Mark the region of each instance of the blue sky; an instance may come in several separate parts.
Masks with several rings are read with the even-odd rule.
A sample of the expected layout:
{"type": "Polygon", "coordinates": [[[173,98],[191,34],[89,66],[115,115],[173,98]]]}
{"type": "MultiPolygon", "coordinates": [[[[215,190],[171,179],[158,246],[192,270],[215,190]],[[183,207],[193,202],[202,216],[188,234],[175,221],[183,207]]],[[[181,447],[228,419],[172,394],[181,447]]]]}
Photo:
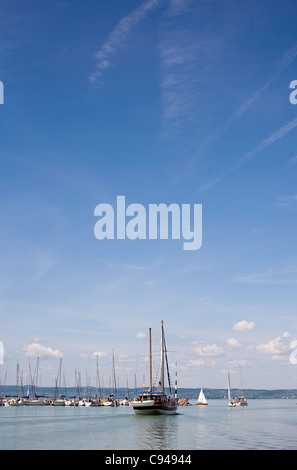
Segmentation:
{"type": "Polygon", "coordinates": [[[0,8],[0,79],[4,85],[4,105],[0,105],[1,135],[1,173],[0,290],[1,338],[5,351],[2,379],[14,383],[17,359],[26,377],[29,359],[34,364],[39,356],[40,385],[54,385],[61,356],[67,385],[74,385],[75,369],[89,375],[91,384],[95,383],[95,356],[99,355],[99,367],[106,386],[111,376],[112,349],[115,353],[116,373],[120,385],[142,383],[147,367],[141,354],[146,352],[148,328],[152,326],[156,342],[161,320],[164,320],[173,376],[178,363],[179,387],[226,387],[229,369],[233,387],[240,385],[238,370],[242,366],[244,385],[249,388],[297,388],[297,367],[290,362],[291,342],[297,338],[296,301],[297,267],[296,237],[297,227],[297,107],[289,102],[291,80],[297,80],[296,2],[292,1],[198,1],[190,0],[36,1],[2,0],[0,8]],[[117,195],[125,195],[127,203],[203,204],[203,244],[198,251],[183,251],[181,240],[97,240],[94,235],[94,208],[102,202],[115,206],[117,195]]]}

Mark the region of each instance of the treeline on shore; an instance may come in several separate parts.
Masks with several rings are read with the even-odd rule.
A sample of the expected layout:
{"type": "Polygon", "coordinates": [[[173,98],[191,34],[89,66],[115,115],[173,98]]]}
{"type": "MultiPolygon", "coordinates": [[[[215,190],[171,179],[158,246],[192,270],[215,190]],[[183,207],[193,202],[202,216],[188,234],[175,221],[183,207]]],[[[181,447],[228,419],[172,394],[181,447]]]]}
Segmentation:
{"type": "MultiPolygon", "coordinates": [[[[271,390],[261,389],[245,389],[244,394],[247,399],[297,399],[297,389],[275,389],[271,390]]],[[[106,388],[99,390],[94,387],[88,387],[87,390],[82,387],[80,391],[80,395],[105,397],[116,392],[117,398],[131,398],[135,396],[135,394],[141,394],[142,390],[141,388],[127,390],[127,388],[120,388],[111,391],[110,388],[106,388]]],[[[227,399],[227,389],[203,388],[205,396],[209,399],[227,399]]],[[[177,392],[179,398],[187,398],[190,400],[196,400],[200,392],[200,388],[179,388],[177,392]]],[[[13,385],[1,385],[0,396],[20,396],[21,392],[20,387],[13,385]]],[[[57,389],[54,387],[37,387],[36,392],[35,390],[36,395],[52,398],[55,398],[57,394],[57,389]]],[[[60,395],[71,396],[76,396],[78,391],[76,387],[66,387],[65,389],[60,388],[59,393],[60,395]]],[[[232,396],[237,396],[243,392],[239,389],[233,387],[231,391],[232,396]]],[[[24,385],[23,390],[27,391],[28,387],[24,385]]],[[[172,394],[174,394],[174,390],[172,390],[172,394]]]]}

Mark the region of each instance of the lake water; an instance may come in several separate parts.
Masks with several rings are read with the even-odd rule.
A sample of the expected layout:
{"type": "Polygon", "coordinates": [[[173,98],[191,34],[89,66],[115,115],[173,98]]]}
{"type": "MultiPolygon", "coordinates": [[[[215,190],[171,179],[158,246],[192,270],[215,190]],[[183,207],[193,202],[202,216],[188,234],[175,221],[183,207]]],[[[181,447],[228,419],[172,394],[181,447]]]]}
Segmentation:
{"type": "Polygon", "coordinates": [[[250,400],[247,407],[228,408],[226,400],[209,400],[208,406],[198,406],[178,407],[178,415],[164,416],[135,416],[132,407],[122,406],[114,408],[106,407],[56,407],[52,406],[38,407],[29,406],[15,407],[0,407],[0,450],[33,450],[37,449],[70,450],[76,449],[81,450],[194,450],[198,449],[213,450],[257,449],[262,450],[284,449],[289,450],[297,449],[297,406],[295,400],[250,400]]]}

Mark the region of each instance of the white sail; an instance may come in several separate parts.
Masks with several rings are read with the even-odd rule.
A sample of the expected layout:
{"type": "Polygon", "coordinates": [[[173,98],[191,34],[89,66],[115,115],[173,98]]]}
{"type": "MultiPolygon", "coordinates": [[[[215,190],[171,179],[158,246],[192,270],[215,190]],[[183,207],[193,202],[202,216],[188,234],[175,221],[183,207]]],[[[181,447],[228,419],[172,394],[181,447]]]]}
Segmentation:
{"type": "Polygon", "coordinates": [[[230,384],[230,375],[228,371],[228,399],[229,403],[231,401],[231,397],[230,384]]]}
{"type": "Polygon", "coordinates": [[[199,404],[208,404],[208,403],[203,392],[203,389],[201,389],[199,395],[197,402],[199,404]]]}
{"type": "Polygon", "coordinates": [[[228,370],[228,407],[235,407],[236,405],[236,403],[231,400],[231,396],[230,379],[230,375],[228,370]]]}

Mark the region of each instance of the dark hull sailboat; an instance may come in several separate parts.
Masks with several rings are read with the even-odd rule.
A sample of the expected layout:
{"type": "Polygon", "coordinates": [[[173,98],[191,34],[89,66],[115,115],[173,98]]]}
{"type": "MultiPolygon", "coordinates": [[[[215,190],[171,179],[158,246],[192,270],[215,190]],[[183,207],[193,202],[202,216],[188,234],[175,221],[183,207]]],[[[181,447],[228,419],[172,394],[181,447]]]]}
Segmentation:
{"type": "MultiPolygon", "coordinates": [[[[164,333],[163,324],[162,320],[161,337],[161,364],[159,385],[157,391],[153,391],[152,382],[152,362],[151,339],[151,329],[149,329],[149,344],[150,374],[150,386],[149,390],[145,391],[136,399],[131,402],[135,413],[138,414],[158,414],[163,415],[172,414],[176,414],[177,408],[177,404],[175,398],[170,395],[166,395],[165,390],[165,382],[164,378],[165,374],[165,358],[167,367],[168,367],[164,333]]],[[[169,382],[169,389],[171,393],[171,386],[169,382]]]]}

